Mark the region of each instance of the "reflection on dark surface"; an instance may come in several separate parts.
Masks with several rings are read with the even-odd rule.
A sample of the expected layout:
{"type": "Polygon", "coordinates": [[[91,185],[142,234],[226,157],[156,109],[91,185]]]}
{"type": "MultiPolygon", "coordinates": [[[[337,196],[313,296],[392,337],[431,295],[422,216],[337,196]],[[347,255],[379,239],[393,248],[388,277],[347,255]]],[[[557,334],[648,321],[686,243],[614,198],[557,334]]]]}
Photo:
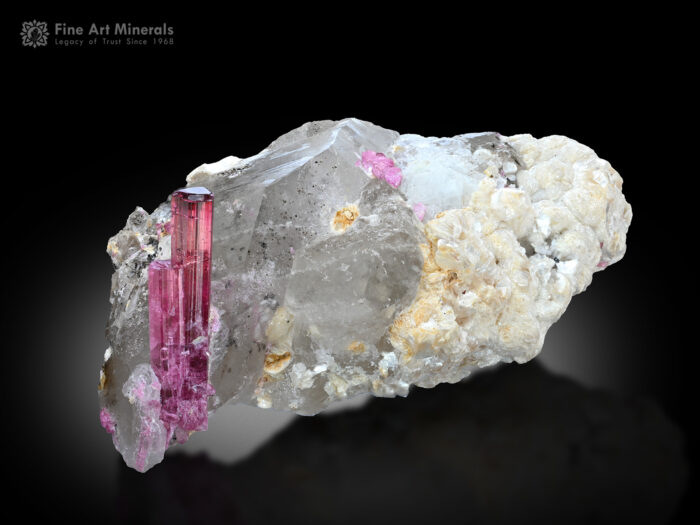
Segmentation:
{"type": "Polygon", "coordinates": [[[458,384],[413,390],[407,399],[374,399],[361,410],[298,419],[245,461],[226,467],[203,456],[172,455],[144,476],[122,466],[116,514],[119,520],[177,523],[440,523],[449,521],[463,523],[664,523],[671,518],[683,492],[687,475],[682,436],[654,402],[587,390],[570,380],[551,375],[535,362],[520,366],[506,366],[458,384]]]}

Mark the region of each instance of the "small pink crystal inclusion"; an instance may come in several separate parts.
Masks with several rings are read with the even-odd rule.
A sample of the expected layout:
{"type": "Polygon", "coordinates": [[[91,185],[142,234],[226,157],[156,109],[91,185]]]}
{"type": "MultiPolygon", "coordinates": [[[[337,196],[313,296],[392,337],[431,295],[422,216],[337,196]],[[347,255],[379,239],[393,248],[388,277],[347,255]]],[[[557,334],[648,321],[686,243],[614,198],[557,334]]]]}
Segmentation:
{"type": "Polygon", "coordinates": [[[400,168],[396,166],[393,160],[382,153],[379,153],[369,150],[362,152],[361,159],[356,162],[356,166],[362,167],[367,173],[371,173],[377,179],[383,180],[396,189],[401,183],[403,175],[400,168]]]}
{"type": "Polygon", "coordinates": [[[102,408],[100,415],[100,422],[102,426],[109,434],[113,434],[115,431],[115,423],[113,418],[110,412],[106,408],[102,408]]]}
{"type": "Polygon", "coordinates": [[[424,204],[420,202],[413,204],[413,210],[415,214],[420,221],[423,221],[426,212],[426,208],[424,204]]]}
{"type": "Polygon", "coordinates": [[[208,380],[209,344],[209,313],[210,309],[213,196],[206,188],[184,188],[175,192],[171,200],[171,260],[155,260],[149,266],[149,325],[151,365],[161,384],[161,419],[168,432],[168,443],[174,435],[178,442],[185,442],[192,431],[206,430],[208,424],[207,401],[214,391],[208,380]]]}

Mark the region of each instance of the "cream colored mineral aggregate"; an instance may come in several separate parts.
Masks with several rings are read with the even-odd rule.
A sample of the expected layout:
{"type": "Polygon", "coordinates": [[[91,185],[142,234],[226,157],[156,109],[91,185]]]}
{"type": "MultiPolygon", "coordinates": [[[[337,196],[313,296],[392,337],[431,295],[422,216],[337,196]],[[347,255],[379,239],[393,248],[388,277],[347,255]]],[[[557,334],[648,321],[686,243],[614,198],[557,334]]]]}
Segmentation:
{"type": "MultiPolygon", "coordinates": [[[[511,161],[503,172],[515,175],[517,186],[505,186],[490,174],[498,170],[494,153],[479,149],[468,157],[486,164],[483,177],[472,189],[465,207],[442,211],[423,226],[427,243],[421,246],[425,260],[418,292],[412,304],[397,316],[387,335],[393,351],[377,353],[375,369],[339,367],[331,356],[321,353],[314,374],[301,363],[288,378],[292,391],[299,392],[312,387],[315,380],[324,381],[324,390],[332,401],[346,398],[350,387],[361,386],[380,396],[405,395],[410,384],[426,387],[462,380],[474,369],[512,360],[524,364],[541,351],[547,329],[562,315],[574,294],[584,291],[601,262],[612,264],[624,256],[626,231],[631,220],[631,208],[621,192],[622,179],[606,160],[599,159],[593,150],[567,137],[554,136],[536,139],[529,134],[503,138],[523,161],[520,170],[511,161]]],[[[412,166],[405,177],[410,181],[411,171],[420,172],[420,166],[412,166]]],[[[406,145],[392,147],[395,153],[406,145]]],[[[408,143],[404,135],[398,142],[408,143]]],[[[456,162],[453,157],[441,162],[456,162]]]]}

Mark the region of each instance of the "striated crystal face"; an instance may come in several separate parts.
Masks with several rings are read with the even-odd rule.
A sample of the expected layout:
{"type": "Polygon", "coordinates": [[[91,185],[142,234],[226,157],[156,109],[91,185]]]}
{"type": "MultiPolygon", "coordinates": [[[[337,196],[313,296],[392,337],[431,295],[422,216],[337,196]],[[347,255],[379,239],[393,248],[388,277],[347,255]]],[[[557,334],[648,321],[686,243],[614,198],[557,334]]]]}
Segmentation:
{"type": "Polygon", "coordinates": [[[177,425],[179,418],[179,400],[182,381],[182,354],[184,347],[184,334],[182,280],[182,268],[172,268],[172,260],[164,260],[151,263],[148,269],[149,301],[149,329],[151,354],[150,363],[160,383],[161,420],[168,426],[177,425]]]}
{"type": "MultiPolygon", "coordinates": [[[[460,380],[476,368],[504,361],[525,362],[539,353],[548,327],[560,317],[574,294],[584,291],[595,273],[622,258],[632,211],[621,192],[622,180],[614,169],[587,147],[565,137],[502,136],[491,132],[440,138],[405,135],[354,119],[308,123],[278,139],[256,156],[245,159],[230,157],[195,170],[186,178],[191,186],[204,186],[215,195],[211,252],[211,291],[195,297],[201,306],[185,310],[202,314],[210,300],[210,318],[193,316],[183,324],[190,332],[188,345],[209,332],[209,377],[216,393],[209,401],[209,411],[231,401],[313,415],[334,401],[366,393],[382,396],[406,395],[411,384],[426,387],[460,380]]],[[[171,257],[188,257],[208,251],[177,232],[178,221],[192,221],[192,209],[210,201],[193,189],[180,208],[178,192],[150,215],[138,207],[107,247],[116,268],[112,285],[112,311],[108,332],[110,345],[101,374],[101,419],[130,466],[146,429],[150,431],[144,469],[159,461],[166,444],[152,408],[124,385],[143,385],[148,399],[169,385],[151,372],[148,338],[148,264],[171,257]]],[[[197,289],[207,270],[204,265],[182,275],[183,290],[197,289]]]]}
{"type": "Polygon", "coordinates": [[[176,191],[171,198],[172,227],[171,254],[174,266],[181,268],[183,307],[182,329],[184,346],[182,353],[184,360],[181,365],[182,378],[179,394],[179,417],[177,437],[179,442],[185,441],[190,431],[207,430],[207,401],[213,390],[208,380],[209,352],[209,330],[211,274],[212,228],[214,197],[206,188],[196,187],[176,191]]]}
{"type": "Polygon", "coordinates": [[[171,253],[173,265],[182,269],[183,294],[187,302],[184,306],[184,337],[187,344],[200,338],[208,338],[211,280],[211,260],[213,196],[206,188],[197,187],[180,190],[173,193],[171,201],[172,224],[171,253]]]}
{"type": "Polygon", "coordinates": [[[150,358],[151,365],[160,383],[161,419],[168,433],[168,442],[174,434],[179,443],[187,441],[190,431],[207,430],[207,399],[214,392],[208,381],[210,288],[213,197],[205,188],[177,190],[171,197],[171,260],[155,260],[148,267],[150,358]]]}

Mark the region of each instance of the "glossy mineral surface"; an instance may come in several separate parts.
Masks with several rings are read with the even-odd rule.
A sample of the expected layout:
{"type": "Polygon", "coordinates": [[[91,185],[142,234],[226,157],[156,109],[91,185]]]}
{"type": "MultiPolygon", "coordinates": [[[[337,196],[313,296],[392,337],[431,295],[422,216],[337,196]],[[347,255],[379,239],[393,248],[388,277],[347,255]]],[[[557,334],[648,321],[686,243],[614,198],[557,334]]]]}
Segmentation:
{"type": "MultiPolygon", "coordinates": [[[[151,261],[148,269],[149,291],[149,326],[151,365],[160,383],[161,421],[166,429],[168,443],[174,438],[180,443],[187,441],[190,432],[206,430],[208,423],[207,399],[214,391],[208,382],[210,291],[213,197],[207,189],[195,187],[176,191],[171,197],[171,259],[151,261]]],[[[144,465],[143,460],[137,469],[144,465]]]]}
{"type": "MultiPolygon", "coordinates": [[[[595,273],[622,258],[632,210],[621,192],[622,180],[616,171],[587,147],[561,135],[537,139],[527,134],[505,137],[495,133],[476,133],[441,139],[400,134],[353,118],[337,122],[311,122],[281,137],[256,156],[245,159],[233,157],[195,169],[187,178],[189,186],[204,186],[216,195],[213,232],[209,378],[216,392],[208,404],[211,411],[229,401],[313,415],[332,402],[365,393],[389,397],[407,394],[411,385],[428,387],[465,378],[472,370],[502,361],[527,362],[540,352],[547,329],[561,316],[573,295],[586,289],[595,273]]],[[[115,265],[108,336],[110,344],[100,376],[101,418],[128,464],[133,465],[144,430],[157,427],[150,401],[161,388],[149,365],[147,267],[152,260],[170,258],[170,206],[166,202],[150,214],[139,208],[129,216],[126,227],[108,242],[108,250],[115,265]]],[[[158,439],[146,453],[145,469],[163,459],[158,439]]]]}

